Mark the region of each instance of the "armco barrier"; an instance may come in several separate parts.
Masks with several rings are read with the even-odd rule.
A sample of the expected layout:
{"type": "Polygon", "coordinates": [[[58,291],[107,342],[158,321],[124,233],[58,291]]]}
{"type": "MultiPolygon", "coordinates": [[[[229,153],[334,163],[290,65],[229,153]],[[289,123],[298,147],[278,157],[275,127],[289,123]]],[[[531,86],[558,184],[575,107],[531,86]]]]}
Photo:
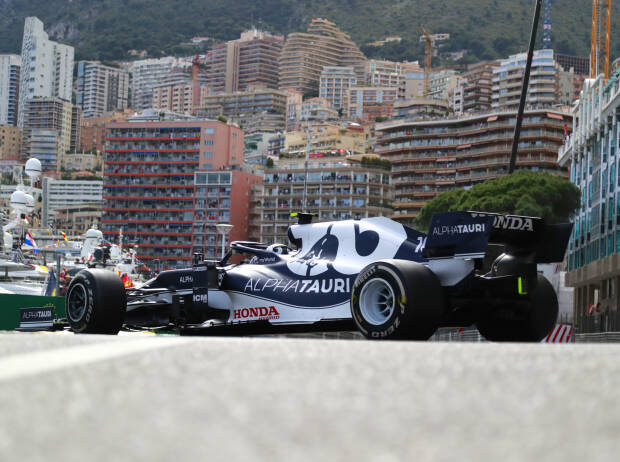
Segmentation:
{"type": "Polygon", "coordinates": [[[20,308],[54,306],[54,319],[65,318],[65,301],[64,297],[55,297],[9,294],[0,294],[0,330],[13,330],[19,326],[20,318],[20,308]]]}

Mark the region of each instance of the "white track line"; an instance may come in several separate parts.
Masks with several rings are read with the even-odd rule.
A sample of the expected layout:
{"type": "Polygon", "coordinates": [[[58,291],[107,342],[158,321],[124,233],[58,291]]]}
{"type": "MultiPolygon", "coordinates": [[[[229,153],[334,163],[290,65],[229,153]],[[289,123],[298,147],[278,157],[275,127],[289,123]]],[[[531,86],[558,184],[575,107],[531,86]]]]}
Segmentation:
{"type": "Polygon", "coordinates": [[[147,339],[117,340],[77,346],[14,355],[0,359],[0,383],[7,381],[65,369],[72,367],[158,349],[172,347],[183,344],[188,343],[189,339],[181,339],[149,338],[147,339]]]}

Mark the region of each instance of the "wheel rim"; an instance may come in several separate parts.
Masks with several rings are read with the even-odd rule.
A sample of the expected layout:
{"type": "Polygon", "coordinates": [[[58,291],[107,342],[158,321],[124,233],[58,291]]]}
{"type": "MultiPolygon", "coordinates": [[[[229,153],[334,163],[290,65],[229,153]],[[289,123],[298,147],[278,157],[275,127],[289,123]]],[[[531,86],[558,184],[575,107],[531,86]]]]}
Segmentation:
{"type": "Polygon", "coordinates": [[[79,322],[86,311],[87,301],[87,293],[85,288],[81,283],[76,283],[71,288],[67,297],[67,314],[70,320],[74,322],[79,322]]]}
{"type": "Polygon", "coordinates": [[[380,325],[385,323],[393,314],[395,307],[395,299],[394,292],[390,284],[385,280],[381,278],[376,278],[365,284],[360,293],[359,304],[361,313],[364,319],[369,323],[373,325],[380,325]]]}

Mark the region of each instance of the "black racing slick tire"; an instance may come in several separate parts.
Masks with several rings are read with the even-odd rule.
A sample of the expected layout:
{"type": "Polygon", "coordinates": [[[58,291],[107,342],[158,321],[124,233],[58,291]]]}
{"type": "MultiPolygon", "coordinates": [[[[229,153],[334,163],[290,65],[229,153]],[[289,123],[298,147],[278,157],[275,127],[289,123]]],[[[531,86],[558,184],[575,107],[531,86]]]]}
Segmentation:
{"type": "Polygon", "coordinates": [[[68,289],[65,302],[67,320],[73,332],[78,333],[107,334],[116,335],[122,326],[126,309],[127,298],[126,291],[120,278],[113,272],[100,269],[88,269],[80,271],[73,279],[68,289]]]}
{"type": "Polygon", "coordinates": [[[481,335],[490,341],[501,342],[539,342],[547,336],[555,326],[558,314],[558,300],[554,289],[550,282],[543,276],[538,274],[536,288],[529,294],[530,300],[530,309],[517,313],[511,312],[509,305],[506,309],[496,310],[489,313],[476,324],[481,335]]]}
{"type": "Polygon", "coordinates": [[[426,267],[418,263],[400,260],[382,260],[369,265],[360,272],[353,285],[351,295],[351,310],[353,319],[359,331],[368,339],[417,340],[426,340],[431,337],[438,327],[445,310],[445,302],[440,282],[434,273],[426,267]]]}

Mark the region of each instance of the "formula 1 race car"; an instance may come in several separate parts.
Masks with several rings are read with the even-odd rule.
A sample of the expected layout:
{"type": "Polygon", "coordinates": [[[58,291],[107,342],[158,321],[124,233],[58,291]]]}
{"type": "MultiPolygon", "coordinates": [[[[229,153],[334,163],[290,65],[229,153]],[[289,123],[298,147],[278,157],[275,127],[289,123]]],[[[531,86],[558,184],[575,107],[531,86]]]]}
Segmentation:
{"type": "Polygon", "coordinates": [[[384,217],[332,222],[311,223],[310,214],[299,214],[299,223],[289,227],[288,236],[293,246],[235,241],[221,261],[204,261],[199,255],[192,268],[165,271],[139,288],[126,289],[115,274],[106,270],[86,269],[77,274],[69,285],[66,298],[67,318],[73,332],[115,334],[123,327],[172,329],[185,334],[216,335],[321,330],[359,330],[366,338],[426,340],[440,327],[476,326],[485,338],[495,341],[541,341],[554,326],[559,310],[554,288],[537,270],[537,263],[562,262],[572,228],[571,224],[546,225],[541,218],[473,212],[448,212],[434,215],[427,235],[384,217]],[[500,244],[502,250],[486,270],[484,259],[490,245],[500,244]]]}

